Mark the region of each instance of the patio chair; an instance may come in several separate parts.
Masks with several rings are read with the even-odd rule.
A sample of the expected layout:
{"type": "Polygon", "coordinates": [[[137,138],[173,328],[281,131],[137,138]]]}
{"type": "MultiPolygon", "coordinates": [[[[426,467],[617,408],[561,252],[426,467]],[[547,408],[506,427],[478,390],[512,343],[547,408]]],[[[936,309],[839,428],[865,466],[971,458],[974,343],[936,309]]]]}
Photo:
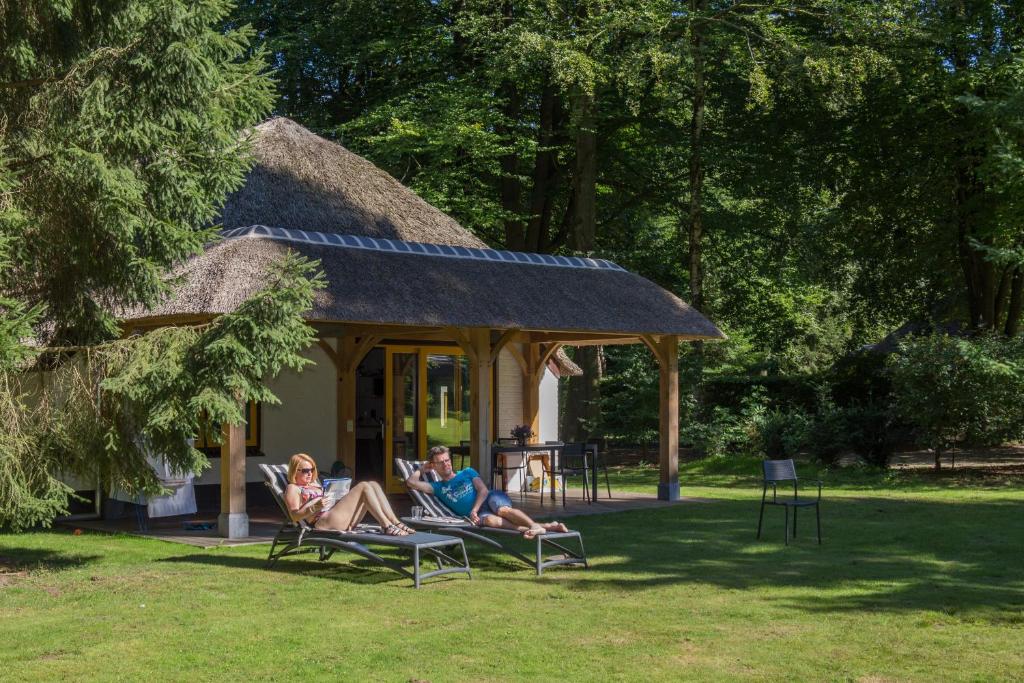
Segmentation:
{"type": "Polygon", "coordinates": [[[763,462],[764,476],[762,497],[757,534],[759,540],[761,535],[764,510],[767,505],[783,506],[785,510],[785,545],[789,543],[789,509],[793,509],[793,538],[797,536],[797,513],[800,508],[814,507],[817,521],[817,541],[821,544],[820,504],[822,489],[822,482],[817,480],[818,493],[816,498],[799,498],[798,483],[794,462],[791,458],[787,460],[767,460],[763,462]],[[776,483],[792,481],[793,487],[793,498],[784,497],[779,499],[776,483]],[[770,484],[773,491],[772,499],[767,499],[767,489],[770,484]]]}
{"type": "Polygon", "coordinates": [[[502,491],[508,491],[508,481],[518,473],[520,474],[520,496],[521,502],[525,500],[526,487],[525,483],[528,470],[528,460],[525,450],[520,451],[521,458],[518,464],[510,465],[506,455],[514,453],[522,447],[517,439],[503,438],[498,438],[492,448],[493,459],[490,485],[493,487],[495,477],[500,475],[502,483],[502,491]]]}
{"type": "Polygon", "coordinates": [[[413,579],[415,588],[420,588],[422,580],[436,576],[455,573],[464,573],[471,578],[471,572],[463,539],[453,536],[419,532],[406,536],[391,536],[382,533],[379,526],[363,524],[348,532],[317,529],[304,521],[292,522],[284,498],[284,492],[287,485],[287,466],[261,464],[260,468],[265,479],[265,483],[285,516],[285,521],[274,538],[268,557],[268,566],[273,567],[281,557],[306,553],[317,553],[319,561],[327,561],[337,551],[351,552],[413,579]],[[366,546],[383,546],[397,549],[407,556],[407,562],[385,559],[366,546]],[[438,569],[427,571],[421,570],[421,558],[425,555],[434,559],[438,569]],[[461,554],[461,562],[456,554],[461,554]]]}
{"type": "MultiPolygon", "coordinates": [[[[523,539],[520,533],[513,530],[479,526],[472,523],[468,518],[457,515],[435,496],[411,489],[407,490],[414,504],[424,507],[423,518],[403,518],[403,522],[415,527],[437,530],[491,547],[511,555],[534,568],[539,577],[546,568],[562,565],[582,565],[586,568],[588,564],[581,536],[578,531],[558,532],[547,532],[529,540],[523,539]],[[496,538],[515,538],[534,545],[534,552],[529,556],[500,542],[496,538]],[[579,551],[574,550],[564,545],[567,541],[578,543],[579,551]],[[545,556],[545,550],[553,551],[557,554],[545,556]]],[[[406,479],[422,466],[420,462],[396,458],[395,464],[402,477],[406,479]]],[[[440,481],[435,472],[428,472],[423,478],[427,482],[440,481]]]]}

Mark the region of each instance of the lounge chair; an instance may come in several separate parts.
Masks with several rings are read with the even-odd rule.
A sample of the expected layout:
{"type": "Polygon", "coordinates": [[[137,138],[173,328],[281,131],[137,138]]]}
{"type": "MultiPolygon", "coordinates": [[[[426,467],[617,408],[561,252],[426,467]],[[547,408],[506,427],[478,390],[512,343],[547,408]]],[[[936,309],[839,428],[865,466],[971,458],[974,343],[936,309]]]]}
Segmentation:
{"type": "MultiPolygon", "coordinates": [[[[457,515],[433,495],[409,489],[414,504],[424,508],[423,518],[403,518],[403,522],[412,526],[436,530],[483,544],[509,554],[534,568],[539,577],[547,567],[563,565],[588,565],[581,535],[578,531],[558,532],[547,532],[525,542],[536,545],[532,558],[498,541],[494,537],[522,539],[522,535],[515,530],[478,526],[472,523],[468,518],[457,515]],[[578,552],[562,544],[573,541],[579,546],[578,552]],[[545,550],[557,553],[545,557],[545,550]]],[[[404,480],[421,467],[420,462],[395,458],[395,463],[404,480]]],[[[428,472],[423,478],[427,481],[439,481],[435,472],[428,472]]]]}
{"type": "Polygon", "coordinates": [[[282,511],[286,520],[275,536],[268,558],[268,566],[273,566],[281,557],[306,553],[318,553],[320,561],[326,561],[338,550],[354,553],[413,579],[415,587],[419,588],[422,580],[443,574],[466,573],[471,579],[470,568],[463,540],[454,536],[419,532],[405,536],[392,536],[381,533],[380,526],[362,524],[348,532],[316,529],[304,521],[292,522],[284,498],[284,492],[287,485],[287,467],[283,465],[271,465],[261,464],[260,468],[264,476],[266,484],[282,511]],[[380,546],[396,548],[409,555],[406,563],[385,559],[366,546],[380,546]],[[422,555],[428,555],[436,561],[437,569],[425,572],[420,569],[422,555]]]}

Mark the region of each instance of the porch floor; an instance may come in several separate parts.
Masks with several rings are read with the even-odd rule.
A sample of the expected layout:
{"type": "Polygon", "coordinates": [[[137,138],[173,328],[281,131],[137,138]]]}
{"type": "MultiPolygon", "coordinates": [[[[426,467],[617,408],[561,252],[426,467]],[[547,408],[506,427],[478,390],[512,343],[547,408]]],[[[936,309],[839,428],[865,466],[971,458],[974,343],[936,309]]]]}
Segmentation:
{"type": "MultiPolygon", "coordinates": [[[[146,521],[146,529],[140,529],[135,515],[113,520],[69,520],[57,522],[61,526],[67,528],[126,534],[157,539],[200,547],[236,546],[271,542],[281,523],[281,513],[277,507],[257,507],[249,509],[250,523],[250,536],[238,539],[226,539],[219,536],[216,527],[218,510],[200,510],[194,515],[150,519],[146,521]],[[208,530],[185,530],[185,525],[205,524],[213,525],[208,530]]],[[[548,493],[542,505],[539,493],[527,493],[521,500],[519,492],[508,493],[514,505],[535,519],[566,518],[583,515],[610,513],[638,509],[650,509],[690,503],[711,502],[707,498],[684,497],[677,501],[659,501],[654,493],[613,492],[612,499],[606,498],[607,492],[603,489],[594,505],[583,500],[581,489],[569,487],[566,494],[566,507],[562,509],[560,492],[554,506],[548,493]]],[[[400,517],[410,515],[411,498],[403,494],[388,496],[393,508],[400,517]]]]}

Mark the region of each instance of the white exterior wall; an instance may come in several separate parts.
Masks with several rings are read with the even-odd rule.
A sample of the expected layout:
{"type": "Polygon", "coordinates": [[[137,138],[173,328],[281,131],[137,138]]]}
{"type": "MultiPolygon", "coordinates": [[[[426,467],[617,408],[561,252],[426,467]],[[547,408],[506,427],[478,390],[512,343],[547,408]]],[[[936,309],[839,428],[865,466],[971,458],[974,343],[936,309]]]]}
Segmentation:
{"type": "MultiPolygon", "coordinates": [[[[497,416],[494,439],[508,437],[512,428],[523,423],[522,371],[519,365],[509,351],[503,349],[499,354],[497,361],[497,388],[496,392],[497,408],[497,416]]],[[[546,367],[540,386],[540,426],[538,440],[558,440],[558,378],[546,367]]]]}
{"type": "Polygon", "coordinates": [[[522,423],[523,409],[522,382],[522,372],[520,366],[510,352],[506,349],[501,349],[497,361],[496,381],[497,385],[495,393],[497,404],[497,413],[495,427],[495,432],[492,436],[492,440],[510,437],[511,430],[522,423]]]}
{"type": "Polygon", "coordinates": [[[551,371],[546,367],[540,386],[540,392],[539,441],[554,441],[559,440],[558,431],[558,419],[559,411],[558,396],[558,379],[551,371]]]}
{"type": "MultiPolygon", "coordinates": [[[[266,381],[267,386],[280,400],[282,404],[274,406],[266,405],[261,406],[261,449],[267,457],[246,457],[246,482],[259,482],[263,480],[258,464],[285,464],[295,452],[305,452],[313,457],[322,473],[328,472],[336,457],[337,394],[335,369],[330,359],[318,345],[313,345],[302,354],[316,363],[300,373],[285,369],[276,379],[266,381]]],[[[210,467],[194,482],[199,485],[220,484],[220,458],[213,458],[210,467]]]]}

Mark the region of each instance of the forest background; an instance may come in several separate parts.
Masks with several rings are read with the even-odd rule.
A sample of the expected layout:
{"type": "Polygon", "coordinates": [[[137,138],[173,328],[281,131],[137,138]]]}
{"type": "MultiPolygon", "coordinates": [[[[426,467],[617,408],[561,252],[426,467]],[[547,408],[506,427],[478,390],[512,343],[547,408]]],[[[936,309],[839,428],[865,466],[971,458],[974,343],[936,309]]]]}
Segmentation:
{"type": "MultiPolygon", "coordinates": [[[[276,110],[372,159],[494,246],[517,250],[600,255],[635,270],[681,296],[717,323],[731,338],[722,345],[685,344],[684,442],[706,453],[753,451],[779,457],[805,451],[829,463],[850,449],[883,466],[895,446],[916,441],[940,453],[960,441],[993,442],[1022,436],[1020,322],[1023,254],[1021,141],[1024,133],[1023,8],[1017,3],[964,0],[857,2],[578,1],[574,2],[338,2],[319,5],[281,0],[242,2],[237,22],[251,24],[271,57],[279,96],[276,110]],[[908,333],[939,333],[916,342],[908,333]]],[[[586,374],[567,382],[560,433],[568,439],[604,438],[638,445],[657,440],[657,370],[646,349],[635,347],[578,348],[574,355],[586,374]]]]}
{"type": "MultiPolygon", "coordinates": [[[[913,440],[941,452],[960,441],[993,442],[1024,437],[1024,353],[1022,349],[1024,141],[1024,10],[1017,2],[804,0],[799,2],[369,0],[362,2],[123,0],[27,0],[0,9],[0,527],[45,523],[66,507],[69,490],[56,475],[68,471],[133,491],[159,488],[144,454],[161,453],[173,467],[198,470],[209,463],[186,443],[202,413],[221,423],[239,422],[243,400],[275,401],[260,379],[304,362],[299,353],[312,339],[300,316],[321,281],[313,263],[286,262],[266,291],[211,325],[120,339],[116,310],[153,304],[168,292],[167,270],[217,235],[214,220],[223,197],[241,184],[250,161],[241,131],[272,113],[283,114],[371,159],[492,245],[513,250],[600,255],[644,275],[683,297],[730,335],[722,345],[684,344],[683,442],[704,453],[808,454],[830,463],[851,448],[882,466],[895,446],[913,440]],[[25,367],[69,369],[42,400],[27,401],[21,381],[25,367]]],[[[657,434],[656,369],[640,346],[577,349],[585,375],[566,384],[562,437],[646,444],[657,434]]]]}

